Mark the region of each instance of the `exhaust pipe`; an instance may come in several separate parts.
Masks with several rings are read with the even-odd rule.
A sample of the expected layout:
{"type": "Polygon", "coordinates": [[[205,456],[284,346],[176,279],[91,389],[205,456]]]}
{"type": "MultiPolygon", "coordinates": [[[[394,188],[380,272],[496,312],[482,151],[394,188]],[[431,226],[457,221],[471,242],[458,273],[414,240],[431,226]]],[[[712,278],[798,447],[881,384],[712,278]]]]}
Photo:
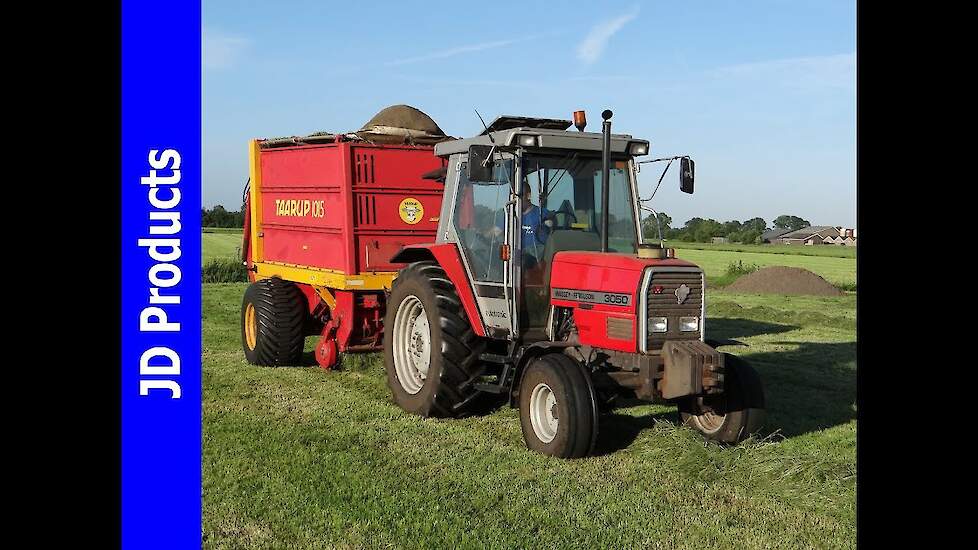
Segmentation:
{"type": "Polygon", "coordinates": [[[609,236],[609,209],[610,205],[609,196],[610,184],[609,186],[610,172],[611,118],[613,114],[611,110],[604,110],[601,115],[603,120],[602,127],[602,208],[601,231],[601,253],[608,252],[609,236]]]}

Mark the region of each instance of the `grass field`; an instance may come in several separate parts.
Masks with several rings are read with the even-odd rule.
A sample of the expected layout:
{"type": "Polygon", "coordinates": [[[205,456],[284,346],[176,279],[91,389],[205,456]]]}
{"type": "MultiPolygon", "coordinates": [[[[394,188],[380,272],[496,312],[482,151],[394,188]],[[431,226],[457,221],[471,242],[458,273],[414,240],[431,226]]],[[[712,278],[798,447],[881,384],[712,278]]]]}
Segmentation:
{"type": "Polygon", "coordinates": [[[681,249],[716,250],[720,251],[751,252],[808,256],[815,256],[845,258],[856,258],[856,247],[851,247],[828,245],[814,246],[792,245],[778,245],[766,244],[762,245],[731,243],[721,244],[674,241],[665,241],[666,246],[681,249]]]}
{"type": "Polygon", "coordinates": [[[722,275],[730,263],[740,261],[744,264],[755,264],[761,267],[776,266],[785,266],[805,268],[821,276],[831,283],[838,285],[856,282],[856,260],[852,258],[844,258],[761,253],[753,252],[741,252],[717,250],[676,249],[676,257],[698,264],[710,279],[722,275]]]}
{"type": "Polygon", "coordinates": [[[202,262],[206,263],[210,260],[217,258],[238,256],[242,238],[242,232],[239,230],[235,232],[220,231],[214,232],[204,232],[202,235],[202,262]]]}
{"type": "Polygon", "coordinates": [[[240,348],[239,311],[245,284],[208,284],[203,291],[203,536],[205,548],[484,548],[591,548],[847,548],[855,547],[855,295],[834,298],[747,296],[715,291],[708,302],[707,336],[738,339],[749,346],[723,348],[747,357],[758,370],[766,387],[768,417],[765,440],[727,448],[706,443],[690,430],[676,427],[674,407],[645,405],[626,407],[602,418],[597,457],[571,461],[548,458],[525,450],[516,411],[505,407],[489,415],[459,420],[423,419],[405,414],[391,402],[378,355],[348,356],[341,371],[327,372],[315,367],[269,369],[247,365],[240,348]]]}
{"type": "MultiPolygon", "coordinates": [[[[694,245],[698,248],[679,248],[676,256],[696,263],[704,269],[711,283],[717,283],[729,264],[738,260],[746,264],[755,264],[761,267],[774,266],[786,266],[807,268],[834,284],[852,284],[856,282],[856,270],[855,249],[835,246],[809,247],[772,246],[769,251],[737,252],[734,248],[767,250],[767,245],[705,245],[701,243],[687,243],[669,242],[668,246],[684,247],[688,245],[694,245]],[[832,249],[823,255],[811,255],[789,254],[783,250],[810,253],[814,250],[832,249]],[[854,255],[841,257],[828,255],[829,253],[854,255]]],[[[236,256],[240,243],[241,237],[240,232],[203,233],[202,237],[203,241],[203,262],[219,257],[229,257],[236,256]]]]}

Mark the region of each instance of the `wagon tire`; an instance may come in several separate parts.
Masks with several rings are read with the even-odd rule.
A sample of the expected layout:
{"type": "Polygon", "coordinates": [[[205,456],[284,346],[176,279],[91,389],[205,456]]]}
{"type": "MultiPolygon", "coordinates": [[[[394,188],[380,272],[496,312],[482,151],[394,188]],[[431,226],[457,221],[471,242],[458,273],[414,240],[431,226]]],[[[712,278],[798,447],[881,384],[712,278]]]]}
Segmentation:
{"type": "Polygon", "coordinates": [[[273,367],[299,364],[302,357],[308,313],[304,295],[296,284],[274,277],[257,281],[249,285],[245,292],[241,309],[241,334],[243,350],[247,361],[252,364],[273,367]]]}
{"type": "Polygon", "coordinates": [[[485,347],[485,341],[474,333],[452,281],[435,261],[413,262],[400,271],[392,286],[384,323],[384,358],[388,384],[395,403],[405,411],[425,417],[459,417],[484,412],[495,396],[475,389],[475,383],[481,373],[479,357],[485,347]]]}
{"type": "Polygon", "coordinates": [[[756,370],[746,361],[734,355],[724,352],[725,384],[724,392],[714,397],[688,397],[678,401],[681,424],[696,429],[708,439],[729,444],[737,444],[759,431],[763,425],[766,413],[763,386],[756,370]]]}

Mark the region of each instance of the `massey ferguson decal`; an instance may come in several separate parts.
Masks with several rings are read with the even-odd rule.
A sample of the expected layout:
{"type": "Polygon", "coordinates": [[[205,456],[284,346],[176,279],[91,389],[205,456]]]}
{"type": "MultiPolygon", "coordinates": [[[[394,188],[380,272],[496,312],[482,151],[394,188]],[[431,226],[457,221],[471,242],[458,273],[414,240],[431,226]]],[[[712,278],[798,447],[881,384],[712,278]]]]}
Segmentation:
{"type": "Polygon", "coordinates": [[[586,291],[568,289],[552,288],[552,299],[572,300],[581,302],[619,306],[629,306],[631,298],[630,294],[620,293],[613,293],[586,291]]]}

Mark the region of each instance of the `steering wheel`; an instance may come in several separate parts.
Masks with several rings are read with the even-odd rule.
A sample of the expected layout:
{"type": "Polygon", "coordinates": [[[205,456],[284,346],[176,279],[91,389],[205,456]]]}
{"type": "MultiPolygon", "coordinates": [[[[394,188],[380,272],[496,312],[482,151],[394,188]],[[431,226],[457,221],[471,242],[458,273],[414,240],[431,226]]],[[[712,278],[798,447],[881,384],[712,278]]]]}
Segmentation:
{"type": "Polygon", "coordinates": [[[554,220],[556,226],[556,216],[561,213],[564,217],[564,221],[563,225],[558,228],[564,230],[572,229],[572,224],[579,222],[576,216],[573,212],[566,211],[561,210],[553,212],[547,218],[554,220]],[[571,223],[571,218],[573,220],[571,223]]]}

